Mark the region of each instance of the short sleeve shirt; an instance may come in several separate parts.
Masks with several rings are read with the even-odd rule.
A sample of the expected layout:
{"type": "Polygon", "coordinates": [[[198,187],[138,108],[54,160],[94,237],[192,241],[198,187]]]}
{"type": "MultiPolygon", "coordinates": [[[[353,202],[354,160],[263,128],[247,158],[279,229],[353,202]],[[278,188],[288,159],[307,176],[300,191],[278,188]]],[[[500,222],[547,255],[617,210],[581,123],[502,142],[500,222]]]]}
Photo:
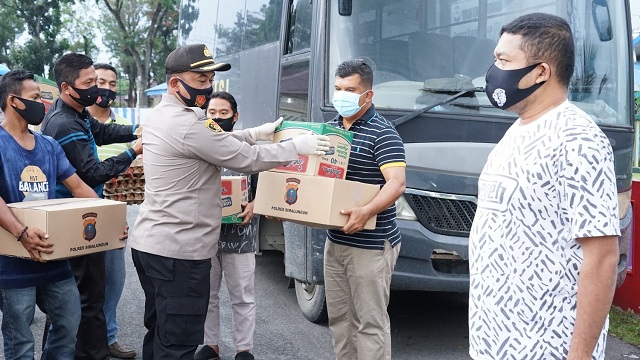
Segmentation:
{"type": "MultiPolygon", "coordinates": [[[[586,114],[567,101],[531,124],[521,125],[519,120],[510,128],[489,156],[478,183],[478,204],[469,239],[470,267],[470,295],[469,320],[470,354],[475,360],[499,359],[565,359],[568,352],[576,317],[578,271],[582,265],[583,251],[576,238],[619,235],[617,193],[612,150],[607,137],[586,114]]],[[[592,359],[603,359],[607,325],[604,325],[592,359]]]]}
{"type": "MultiPolygon", "coordinates": [[[[361,118],[354,122],[349,129],[354,135],[346,176],[346,180],[355,181],[382,186],[387,183],[381,171],[388,167],[401,166],[406,167],[404,144],[392,124],[376,112],[375,108],[372,104],[361,118]]],[[[343,245],[361,248],[380,250],[384,249],[384,243],[387,239],[393,247],[400,242],[400,234],[396,222],[396,211],[395,204],[377,214],[376,228],[372,230],[363,230],[354,234],[347,234],[338,230],[328,230],[328,237],[330,241],[343,245]]],[[[342,116],[338,116],[327,123],[335,127],[344,128],[342,116]]]]}
{"type": "Polygon", "coordinates": [[[31,150],[24,149],[4,128],[0,127],[0,194],[6,203],[37,200],[55,199],[55,188],[57,182],[62,182],[75,173],[75,169],[71,165],[67,159],[64,152],[58,143],[51,137],[32,132],[35,138],[35,147],[31,150]]]}
{"type": "MultiPolygon", "coordinates": [[[[118,156],[132,146],[128,143],[113,143],[111,144],[103,145],[97,147],[97,151],[100,161],[103,161],[111,157],[118,156]]],[[[104,124],[110,124],[131,125],[131,122],[116,113],[112,110],[109,118],[104,124]]]]}
{"type": "MultiPolygon", "coordinates": [[[[34,133],[35,141],[35,147],[31,150],[26,150],[5,130],[0,125],[0,195],[6,203],[10,203],[35,200],[55,199],[56,182],[62,182],[75,173],[75,169],[71,166],[59,144],[50,137],[34,133]]],[[[32,260],[0,255],[0,289],[17,288],[24,288],[59,281],[72,276],[68,261],[51,261],[44,263],[39,263],[32,260]]]]}

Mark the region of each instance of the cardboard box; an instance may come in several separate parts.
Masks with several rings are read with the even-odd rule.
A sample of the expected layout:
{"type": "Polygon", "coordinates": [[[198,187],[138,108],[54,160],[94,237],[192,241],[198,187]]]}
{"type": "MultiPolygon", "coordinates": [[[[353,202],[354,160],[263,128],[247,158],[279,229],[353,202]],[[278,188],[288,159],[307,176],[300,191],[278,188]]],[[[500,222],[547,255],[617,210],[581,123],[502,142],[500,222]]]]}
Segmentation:
{"type": "MultiPolygon", "coordinates": [[[[254,205],[254,213],[270,216],[291,221],[312,227],[338,229],[346,225],[348,219],[347,215],[340,214],[340,210],[363,206],[370,202],[380,190],[380,186],[339,179],[279,172],[267,171],[260,174],[254,205]]],[[[365,224],[365,229],[375,229],[376,215],[365,224]]]]}
{"type": "MultiPolygon", "coordinates": [[[[125,247],[125,242],[118,240],[123,233],[126,222],[126,203],[102,199],[70,198],[22,202],[7,204],[16,218],[23,224],[31,229],[35,227],[42,229],[49,235],[49,241],[54,243],[54,252],[50,254],[41,254],[42,258],[48,260],[63,259],[108,250],[121,248],[125,247]]],[[[21,243],[17,241],[13,235],[0,228],[0,253],[7,255],[26,258],[31,258],[21,243]]]]}
{"type": "MultiPolygon", "coordinates": [[[[36,83],[37,83],[41,91],[41,98],[42,102],[45,106],[45,112],[47,112],[53,103],[59,96],[59,91],[56,82],[45,78],[40,76],[36,74],[34,75],[36,83]]],[[[34,132],[40,133],[41,125],[34,126],[32,125],[27,126],[34,132]]]]}
{"type": "Polygon", "coordinates": [[[301,155],[294,161],[287,165],[278,167],[272,170],[278,171],[342,179],[346,178],[346,174],[353,138],[353,133],[349,131],[328,125],[324,123],[316,123],[292,121],[284,121],[275,129],[274,142],[276,143],[290,140],[298,136],[313,134],[324,135],[328,136],[331,143],[330,149],[324,156],[314,155],[307,156],[301,155]]]}
{"type": "Polygon", "coordinates": [[[56,82],[40,76],[38,75],[34,75],[37,83],[41,91],[41,99],[45,107],[45,112],[49,110],[54,101],[59,97],[59,91],[56,82]]]}
{"type": "Polygon", "coordinates": [[[222,176],[221,181],[222,218],[222,224],[237,224],[242,223],[243,219],[237,216],[242,212],[241,204],[248,201],[248,189],[246,176],[222,176]]]}

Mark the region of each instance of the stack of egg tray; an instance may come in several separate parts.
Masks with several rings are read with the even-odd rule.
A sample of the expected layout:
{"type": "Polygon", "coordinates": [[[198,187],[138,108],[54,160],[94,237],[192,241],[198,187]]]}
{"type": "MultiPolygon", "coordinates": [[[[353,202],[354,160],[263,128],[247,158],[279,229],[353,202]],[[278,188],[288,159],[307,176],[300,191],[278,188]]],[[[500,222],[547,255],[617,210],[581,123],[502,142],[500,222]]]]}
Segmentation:
{"type": "Polygon", "coordinates": [[[105,183],[103,191],[104,198],[107,199],[125,202],[129,205],[136,204],[141,204],[144,200],[145,178],[141,159],[136,159],[125,172],[122,173],[105,183]]]}

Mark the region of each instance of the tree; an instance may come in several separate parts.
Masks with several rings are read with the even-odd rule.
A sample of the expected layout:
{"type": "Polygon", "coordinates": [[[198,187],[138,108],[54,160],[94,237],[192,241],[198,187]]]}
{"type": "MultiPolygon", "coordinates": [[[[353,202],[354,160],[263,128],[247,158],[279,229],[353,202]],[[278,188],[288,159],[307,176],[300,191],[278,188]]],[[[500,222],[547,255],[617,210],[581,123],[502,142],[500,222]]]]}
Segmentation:
{"type": "Polygon", "coordinates": [[[61,10],[63,26],[61,33],[61,38],[65,39],[67,43],[67,50],[73,52],[82,53],[94,59],[98,56],[99,50],[94,41],[96,37],[96,25],[97,19],[89,16],[88,11],[85,11],[81,8],[84,4],[77,2],[74,4],[63,4],[61,10]],[[83,12],[86,16],[77,16],[83,12]]]}
{"type": "Polygon", "coordinates": [[[131,54],[127,54],[125,50],[122,54],[118,56],[118,62],[120,65],[120,71],[124,76],[127,83],[127,107],[135,107],[137,100],[138,93],[137,92],[138,88],[137,83],[138,74],[136,65],[131,54]]]}
{"type": "Polygon", "coordinates": [[[10,51],[12,44],[14,44],[18,35],[24,30],[24,22],[15,16],[17,15],[11,10],[0,6],[0,64],[5,63],[9,68],[13,68],[13,62],[10,56],[10,51]]]}
{"type": "MultiPolygon", "coordinates": [[[[139,80],[137,88],[139,105],[144,107],[148,106],[148,98],[141,93],[149,87],[151,75],[152,64],[157,65],[157,60],[154,64],[154,56],[164,51],[158,50],[167,47],[175,48],[175,36],[173,30],[177,29],[178,19],[178,0],[96,0],[96,3],[103,3],[111,17],[103,17],[105,42],[115,56],[119,58],[122,66],[130,60],[135,66],[136,75],[139,80]]],[[[129,79],[136,79],[130,68],[128,73],[129,79]]]]}
{"type": "Polygon", "coordinates": [[[193,29],[193,23],[198,20],[199,16],[199,8],[195,6],[196,0],[188,0],[183,2],[183,5],[180,11],[180,18],[179,22],[181,37],[186,40],[193,29]]]}
{"type": "Polygon", "coordinates": [[[54,60],[68,48],[68,42],[64,39],[57,41],[62,27],[61,7],[65,4],[71,4],[76,0],[32,0],[28,1],[14,0],[0,0],[0,6],[10,12],[23,21],[30,39],[22,46],[14,46],[9,55],[10,59],[18,67],[29,70],[40,75],[44,75],[45,66],[49,67],[49,77],[52,75],[54,60]]]}

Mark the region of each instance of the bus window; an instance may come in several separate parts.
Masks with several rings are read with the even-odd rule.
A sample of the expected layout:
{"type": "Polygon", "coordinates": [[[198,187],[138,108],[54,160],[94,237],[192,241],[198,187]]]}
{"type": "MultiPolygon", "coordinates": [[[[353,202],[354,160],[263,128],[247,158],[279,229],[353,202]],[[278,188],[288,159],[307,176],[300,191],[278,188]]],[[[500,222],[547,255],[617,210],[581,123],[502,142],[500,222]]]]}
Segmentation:
{"type": "Polygon", "coordinates": [[[284,54],[291,54],[300,51],[307,50],[310,48],[311,36],[312,8],[309,0],[291,0],[288,22],[288,28],[287,39],[284,54]]]}
{"type": "MultiPolygon", "coordinates": [[[[538,2],[506,0],[355,0],[351,2],[352,10],[350,16],[340,16],[338,2],[330,2],[329,13],[327,61],[329,69],[334,69],[343,60],[360,57],[371,59],[373,64],[375,101],[377,108],[409,110],[422,108],[436,103],[462,89],[481,89],[485,86],[484,75],[493,62],[493,51],[503,26],[519,16],[533,12],[547,12],[568,19],[574,33],[576,54],[575,71],[569,87],[569,99],[590,115],[597,123],[610,126],[631,127],[626,91],[628,69],[619,65],[632,55],[626,53],[625,21],[611,21],[610,17],[625,13],[624,3],[602,0],[580,1],[561,0],[538,2]]],[[[484,92],[480,91],[459,98],[449,104],[436,107],[432,111],[512,117],[516,114],[496,109],[490,103],[484,92]]],[[[334,77],[326,77],[324,105],[330,106],[334,77]]]]}
{"type": "Polygon", "coordinates": [[[208,6],[199,6],[196,15],[190,15],[196,19],[188,19],[193,22],[193,30],[186,32],[181,28],[183,38],[186,34],[191,42],[202,42],[212,47],[213,54],[216,60],[222,56],[231,55],[267,44],[279,41],[282,1],[256,0],[247,0],[242,2],[230,1],[218,1],[208,6]]]}
{"type": "Polygon", "coordinates": [[[245,30],[243,42],[242,46],[242,50],[246,50],[270,43],[279,40],[282,3],[282,1],[256,0],[246,0],[245,30]]]}
{"type": "Polygon", "coordinates": [[[179,39],[183,39],[183,43],[204,42],[212,52],[216,62],[225,62],[231,64],[231,70],[217,73],[215,77],[214,88],[218,91],[224,90],[234,94],[243,115],[235,126],[236,130],[246,128],[245,122],[255,121],[251,126],[255,126],[256,121],[273,121],[276,117],[277,92],[279,60],[281,56],[280,36],[283,0],[246,0],[240,1],[220,0],[195,2],[194,8],[185,13],[189,0],[182,0],[182,19],[184,23],[180,28],[179,39]],[[274,104],[269,107],[265,111],[265,104],[274,104]]]}
{"type": "Polygon", "coordinates": [[[308,58],[293,62],[287,64],[283,64],[281,72],[279,108],[279,115],[288,121],[309,121],[308,116],[309,71],[310,62],[308,58]]]}

